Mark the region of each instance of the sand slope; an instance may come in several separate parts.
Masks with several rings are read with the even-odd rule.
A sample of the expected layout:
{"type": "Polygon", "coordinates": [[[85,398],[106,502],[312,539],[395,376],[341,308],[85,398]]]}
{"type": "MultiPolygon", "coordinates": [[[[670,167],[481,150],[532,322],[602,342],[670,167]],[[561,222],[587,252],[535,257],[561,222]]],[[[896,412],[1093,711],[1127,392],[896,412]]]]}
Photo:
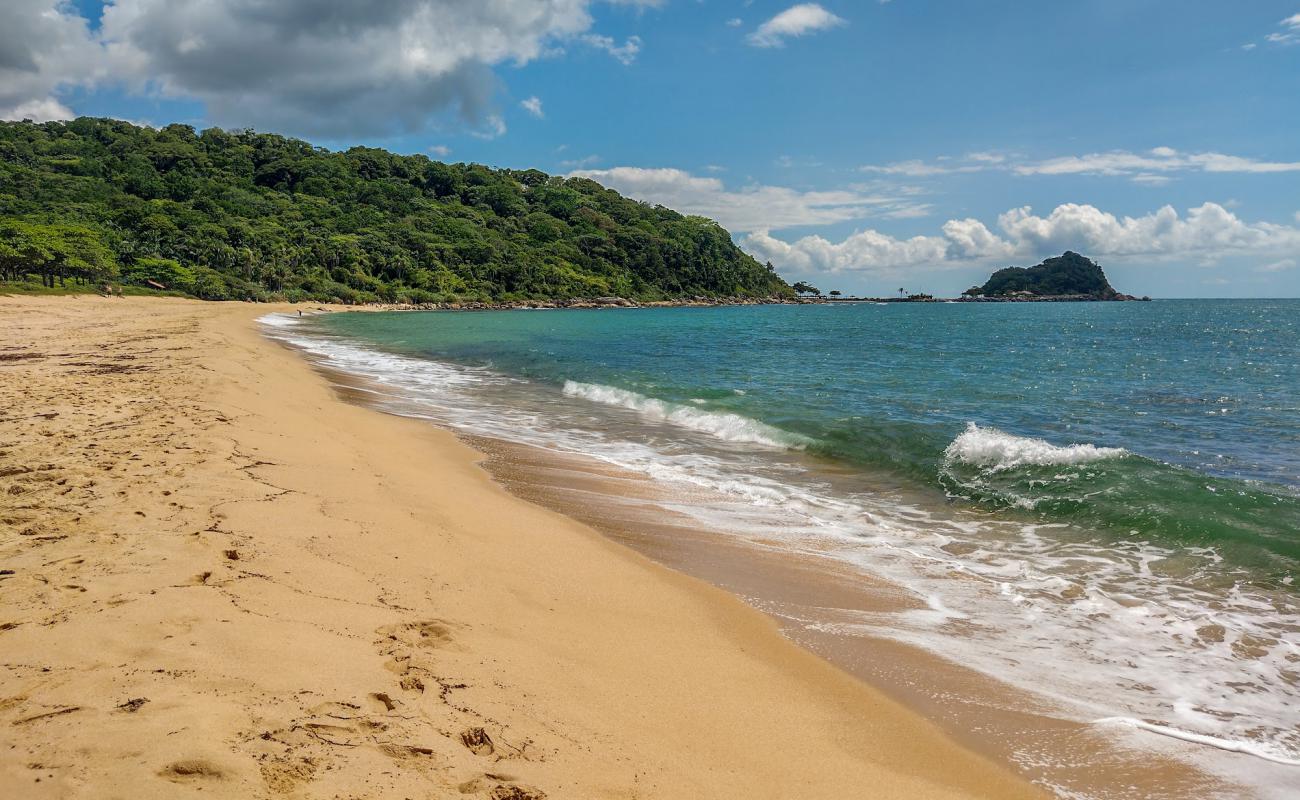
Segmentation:
{"type": "Polygon", "coordinates": [[[924,721],[781,638],[767,618],[720,591],[663,569],[569,520],[510,497],[473,465],[477,455],[442,431],[346,404],[294,354],[261,338],[253,321],[268,308],[174,300],[78,298],[0,299],[0,797],[649,798],[1036,797],[1006,771],[954,746],[924,721]]]}

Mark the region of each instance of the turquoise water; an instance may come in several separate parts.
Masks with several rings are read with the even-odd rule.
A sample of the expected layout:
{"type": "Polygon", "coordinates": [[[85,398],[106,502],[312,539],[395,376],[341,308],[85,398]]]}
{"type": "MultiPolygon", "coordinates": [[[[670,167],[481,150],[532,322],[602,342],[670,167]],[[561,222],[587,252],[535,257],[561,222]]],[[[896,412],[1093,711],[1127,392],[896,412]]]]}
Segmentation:
{"type": "Polygon", "coordinates": [[[1300,553],[1300,301],[1169,301],[1150,304],[953,304],[780,306],[589,313],[578,311],[408,315],[348,315],[331,318],[333,329],[456,363],[479,365],[558,387],[569,381],[617,388],[706,411],[737,414],[796,436],[811,452],[889,473],[978,504],[1030,509],[1046,518],[1090,522],[1128,537],[1132,531],[1180,544],[1215,545],[1258,570],[1261,579],[1292,575],[1300,553]],[[973,463],[944,452],[971,424],[1058,445],[1083,444],[1124,449],[1130,455],[1061,463],[1066,454],[1023,454],[1023,464],[997,446],[973,463]]]}
{"type": "Polygon", "coordinates": [[[1289,771],[1273,782],[1294,782],[1300,759],[1300,606],[1300,345],[1300,300],[1052,304],[877,304],[568,311],[371,313],[274,320],[276,332],[320,363],[370,380],[379,406],[474,434],[515,440],[608,463],[663,485],[668,508],[710,530],[828,552],[908,589],[926,611],[867,615],[837,633],[891,637],[952,659],[1048,698],[1073,720],[1121,720],[1148,731],[1258,756],[1251,781],[1273,768],[1289,771]]]}

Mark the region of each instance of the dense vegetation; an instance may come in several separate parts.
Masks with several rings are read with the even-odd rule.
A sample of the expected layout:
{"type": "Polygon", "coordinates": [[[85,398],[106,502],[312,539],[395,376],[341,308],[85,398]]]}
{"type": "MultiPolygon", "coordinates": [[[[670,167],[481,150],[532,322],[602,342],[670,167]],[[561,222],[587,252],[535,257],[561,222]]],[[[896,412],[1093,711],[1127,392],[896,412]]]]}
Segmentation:
{"type": "Polygon", "coordinates": [[[1105,299],[1117,296],[1117,292],[1112,288],[1100,266],[1078,253],[1067,251],[1061,256],[1047,259],[1040,264],[1029,268],[1009,267],[996,271],[982,287],[973,287],[964,294],[995,297],[1024,292],[1037,296],[1085,295],[1105,299]]]}
{"type": "Polygon", "coordinates": [[[14,280],[36,275],[49,286],[65,280],[154,284],[209,299],[313,299],[349,302],[422,302],[619,296],[644,300],[692,296],[789,296],[793,292],[770,268],[740,251],[717,223],[625,198],[587,179],[551,177],[537,170],[497,170],[474,164],[448,164],[361,146],[337,153],[277,135],[173,125],[157,130],[108,119],[81,118],[70,122],[0,124],[0,278],[14,280]]]}

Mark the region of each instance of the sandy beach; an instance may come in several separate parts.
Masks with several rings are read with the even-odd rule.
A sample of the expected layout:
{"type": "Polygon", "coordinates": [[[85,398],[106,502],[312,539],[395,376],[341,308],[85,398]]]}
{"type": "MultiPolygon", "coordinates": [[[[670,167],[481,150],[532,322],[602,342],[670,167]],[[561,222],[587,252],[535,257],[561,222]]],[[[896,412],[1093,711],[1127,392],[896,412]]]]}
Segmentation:
{"type": "Polygon", "coordinates": [[[481,456],[446,432],[348,404],[294,353],[261,337],[255,321],[271,307],[162,299],[0,298],[0,661],[0,797],[350,797],[632,798],[1039,797],[1005,768],[960,747],[921,717],[783,638],[772,620],[724,592],[666,569],[570,519],[510,496],[476,465],[481,456]]]}

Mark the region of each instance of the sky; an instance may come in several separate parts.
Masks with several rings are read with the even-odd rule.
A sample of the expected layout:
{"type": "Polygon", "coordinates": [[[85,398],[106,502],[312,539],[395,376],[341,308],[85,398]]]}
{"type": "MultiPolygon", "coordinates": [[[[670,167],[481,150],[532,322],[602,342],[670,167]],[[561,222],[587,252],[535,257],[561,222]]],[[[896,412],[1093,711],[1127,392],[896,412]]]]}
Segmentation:
{"type": "Polygon", "coordinates": [[[283,133],[336,149],[362,144],[435,158],[590,177],[635,198],[718,219],[741,247],[788,278],[847,293],[890,294],[901,288],[953,296],[1004,265],[1031,265],[1070,248],[1098,260],[1118,290],[1161,297],[1300,297],[1300,0],[1074,0],[1067,2],[928,0],[443,0],[5,0],[0,6],[0,118],[47,120],[93,114],[161,127],[172,122],[283,133]]]}

